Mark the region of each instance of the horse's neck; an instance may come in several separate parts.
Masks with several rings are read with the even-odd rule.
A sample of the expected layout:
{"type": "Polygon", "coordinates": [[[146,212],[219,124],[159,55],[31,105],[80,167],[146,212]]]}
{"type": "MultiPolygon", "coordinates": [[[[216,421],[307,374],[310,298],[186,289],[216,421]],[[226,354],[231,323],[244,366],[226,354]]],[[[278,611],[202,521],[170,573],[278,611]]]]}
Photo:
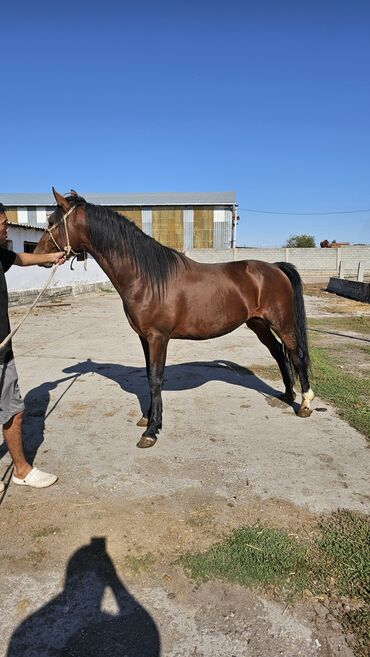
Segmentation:
{"type": "Polygon", "coordinates": [[[124,298],[128,290],[130,289],[137,278],[137,275],[135,269],[126,257],[114,255],[110,258],[104,256],[97,250],[92,247],[86,249],[92,255],[104,272],[108,277],[122,298],[124,298]]]}

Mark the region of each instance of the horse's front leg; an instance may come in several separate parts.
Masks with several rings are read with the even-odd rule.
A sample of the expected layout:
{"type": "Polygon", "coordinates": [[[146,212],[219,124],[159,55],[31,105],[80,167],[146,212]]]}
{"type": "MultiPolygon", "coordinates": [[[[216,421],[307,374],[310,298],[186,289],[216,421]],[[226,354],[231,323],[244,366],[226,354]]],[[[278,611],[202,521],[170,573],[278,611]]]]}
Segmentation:
{"type": "Polygon", "coordinates": [[[137,445],[139,448],[145,448],[153,446],[157,439],[157,434],[162,426],[162,398],[161,394],[168,342],[168,338],[161,335],[155,335],[149,337],[147,341],[149,349],[149,374],[148,376],[151,400],[150,413],[148,420],[148,425],[137,445]]]}
{"type": "MultiPolygon", "coordinates": [[[[150,368],[150,364],[149,347],[148,342],[145,338],[140,336],[140,340],[143,348],[145,358],[146,368],[146,372],[148,381],[149,383],[150,368]]],[[[140,420],[138,421],[136,426],[144,427],[148,427],[148,419],[151,415],[151,406],[147,411],[143,411],[143,414],[140,420]]]]}

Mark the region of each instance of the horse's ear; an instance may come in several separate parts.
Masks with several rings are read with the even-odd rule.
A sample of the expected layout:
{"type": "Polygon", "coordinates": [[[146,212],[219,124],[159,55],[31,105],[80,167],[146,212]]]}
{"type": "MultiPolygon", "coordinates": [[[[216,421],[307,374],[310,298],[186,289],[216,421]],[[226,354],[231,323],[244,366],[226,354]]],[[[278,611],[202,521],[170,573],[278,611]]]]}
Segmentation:
{"type": "Polygon", "coordinates": [[[71,205],[70,205],[69,201],[56,191],[54,187],[52,187],[53,194],[57,204],[59,206],[66,212],[70,209],[71,205]]]}
{"type": "Polygon", "coordinates": [[[71,196],[74,196],[72,197],[78,198],[79,195],[78,194],[75,190],[71,189],[70,192],[71,190],[71,196]]]}

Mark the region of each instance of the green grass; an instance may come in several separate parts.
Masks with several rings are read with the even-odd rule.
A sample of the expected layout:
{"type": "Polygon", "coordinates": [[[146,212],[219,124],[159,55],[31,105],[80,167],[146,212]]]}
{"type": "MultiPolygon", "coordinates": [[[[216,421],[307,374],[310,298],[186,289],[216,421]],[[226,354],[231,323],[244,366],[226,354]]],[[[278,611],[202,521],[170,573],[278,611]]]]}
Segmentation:
{"type": "Polygon", "coordinates": [[[189,555],[183,558],[183,564],[187,572],[193,579],[205,581],[210,579],[219,578],[246,586],[253,585],[260,585],[266,587],[272,587],[290,594],[304,589],[307,583],[308,573],[308,567],[306,561],[306,548],[295,539],[278,530],[256,527],[248,527],[236,530],[224,542],[211,547],[205,554],[189,555]]]}
{"type": "Polygon", "coordinates": [[[368,604],[370,597],[370,519],[342,510],[325,519],[321,525],[321,537],[318,543],[320,558],[316,570],[317,586],[329,594],[332,600],[340,602],[336,606],[336,615],[344,627],[354,635],[356,654],[362,657],[368,657],[368,648],[370,644],[370,609],[368,604]],[[342,599],[346,604],[341,604],[342,599]]]}
{"type": "Polygon", "coordinates": [[[370,335],[370,315],[361,315],[357,316],[346,317],[308,318],[308,328],[319,328],[331,330],[337,330],[342,333],[348,331],[370,335]]]}
{"type": "Polygon", "coordinates": [[[335,585],[338,593],[348,596],[362,598],[370,598],[370,524],[368,519],[343,510],[335,513],[321,523],[321,537],[319,543],[319,548],[323,558],[324,572],[335,578],[335,585]]]}
{"type": "Polygon", "coordinates": [[[370,616],[367,604],[370,594],[370,522],[365,517],[343,510],[322,519],[317,532],[302,540],[281,530],[254,526],[237,529],[223,541],[213,546],[204,553],[186,555],[180,559],[187,575],[198,582],[217,579],[250,587],[255,587],[285,600],[298,595],[308,589],[314,597],[325,596],[325,603],[347,631],[354,635],[354,650],[359,657],[368,657],[367,648],[369,638],[370,616]]]}
{"type": "Polygon", "coordinates": [[[340,414],[348,423],[370,439],[370,376],[366,373],[360,378],[354,374],[340,368],[340,363],[324,347],[310,346],[313,376],[312,386],[318,396],[334,405],[340,414]]]}

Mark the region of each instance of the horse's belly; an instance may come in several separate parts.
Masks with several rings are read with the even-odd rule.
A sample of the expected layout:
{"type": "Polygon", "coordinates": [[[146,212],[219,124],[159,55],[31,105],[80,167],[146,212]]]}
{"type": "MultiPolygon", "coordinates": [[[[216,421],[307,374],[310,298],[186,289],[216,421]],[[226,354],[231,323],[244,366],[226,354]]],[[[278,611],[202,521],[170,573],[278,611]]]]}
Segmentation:
{"type": "Polygon", "coordinates": [[[211,307],[206,302],[199,310],[189,309],[185,312],[181,313],[177,323],[171,335],[172,338],[204,339],[218,337],[228,333],[239,327],[247,318],[247,314],[245,306],[240,303],[228,304],[226,307],[219,303],[215,304],[211,307]]]}

